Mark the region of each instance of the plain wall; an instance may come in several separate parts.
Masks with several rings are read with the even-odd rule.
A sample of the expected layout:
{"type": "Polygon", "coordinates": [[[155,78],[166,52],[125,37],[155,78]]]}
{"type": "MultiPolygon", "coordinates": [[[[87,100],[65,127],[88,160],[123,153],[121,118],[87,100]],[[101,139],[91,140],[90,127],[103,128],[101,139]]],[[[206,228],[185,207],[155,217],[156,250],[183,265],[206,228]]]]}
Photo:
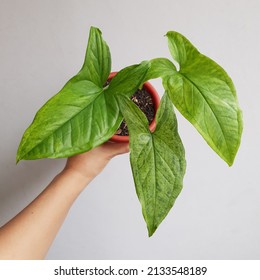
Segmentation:
{"type": "MultiPolygon", "coordinates": [[[[105,1],[67,0],[22,0],[0,0],[0,136],[0,223],[4,224],[39,194],[64,165],[65,159],[46,159],[34,161],[23,161],[16,165],[15,160],[16,151],[23,133],[31,122],[37,110],[53,95],[80,69],[84,58],[90,25],[99,27],[111,50],[114,70],[118,70],[128,65],[156,57],[170,57],[166,39],[163,35],[170,30],[175,30],[185,35],[203,53],[211,57],[226,69],[235,83],[244,117],[244,129],[241,146],[234,165],[230,168],[211,150],[190,123],[178,113],[179,131],[186,149],[187,168],[183,190],[174,207],[152,238],[148,238],[147,232],[133,183],[128,155],[113,159],[103,172],[89,186],[76,201],[49,252],[47,259],[260,259],[260,225],[259,221],[260,207],[259,145],[260,141],[260,96],[259,92],[260,46],[259,32],[260,24],[260,2],[256,0],[216,0],[178,1],[168,0],[154,1],[134,0],[130,1],[110,0],[105,1]]],[[[160,79],[151,82],[163,94],[160,79]]]]}

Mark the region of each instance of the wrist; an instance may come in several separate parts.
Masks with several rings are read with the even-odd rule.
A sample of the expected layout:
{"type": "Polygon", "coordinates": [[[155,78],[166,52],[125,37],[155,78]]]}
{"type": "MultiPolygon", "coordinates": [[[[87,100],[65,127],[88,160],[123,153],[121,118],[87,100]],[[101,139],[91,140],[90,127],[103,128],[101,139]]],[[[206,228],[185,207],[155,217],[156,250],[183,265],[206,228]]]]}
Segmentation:
{"type": "Polygon", "coordinates": [[[58,176],[65,177],[69,178],[71,182],[72,181],[75,182],[75,185],[78,186],[82,187],[83,189],[89,184],[92,179],[92,178],[89,177],[82,174],[82,173],[75,169],[66,167],[58,174],[58,176]]]}

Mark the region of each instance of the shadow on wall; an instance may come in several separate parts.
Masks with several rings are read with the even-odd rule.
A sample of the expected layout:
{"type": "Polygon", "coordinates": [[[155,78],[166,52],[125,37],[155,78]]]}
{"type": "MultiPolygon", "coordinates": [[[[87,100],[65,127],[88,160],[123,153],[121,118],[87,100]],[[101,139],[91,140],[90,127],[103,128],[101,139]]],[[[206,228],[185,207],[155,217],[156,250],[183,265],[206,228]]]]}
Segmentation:
{"type": "Polygon", "coordinates": [[[0,182],[0,226],[15,215],[37,196],[62,169],[65,164],[65,159],[45,159],[30,161],[21,161],[16,166],[15,158],[17,147],[11,147],[9,152],[2,153],[5,157],[1,157],[0,182]]]}

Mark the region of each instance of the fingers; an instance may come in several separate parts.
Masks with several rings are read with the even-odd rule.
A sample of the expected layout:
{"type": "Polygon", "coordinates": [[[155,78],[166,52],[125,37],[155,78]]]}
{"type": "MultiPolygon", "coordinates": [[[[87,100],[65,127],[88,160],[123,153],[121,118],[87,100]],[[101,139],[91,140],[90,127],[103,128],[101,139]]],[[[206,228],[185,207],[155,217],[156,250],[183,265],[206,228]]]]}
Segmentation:
{"type": "Polygon", "coordinates": [[[117,155],[124,154],[129,152],[129,143],[119,143],[107,142],[103,144],[103,146],[108,154],[110,158],[111,158],[117,155]]]}
{"type": "Polygon", "coordinates": [[[129,143],[114,143],[116,144],[115,147],[116,145],[115,149],[116,147],[115,151],[115,155],[117,155],[127,153],[129,152],[129,143]]]}

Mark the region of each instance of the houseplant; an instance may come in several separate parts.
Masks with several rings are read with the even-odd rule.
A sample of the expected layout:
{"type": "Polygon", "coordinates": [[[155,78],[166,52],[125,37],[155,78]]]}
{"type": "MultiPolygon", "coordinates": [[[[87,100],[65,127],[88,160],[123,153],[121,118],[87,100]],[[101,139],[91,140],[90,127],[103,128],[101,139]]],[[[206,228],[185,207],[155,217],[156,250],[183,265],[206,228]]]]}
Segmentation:
{"type": "Polygon", "coordinates": [[[111,80],[110,84],[104,87],[111,70],[111,61],[109,49],[100,32],[97,28],[91,27],[84,64],[78,74],[68,81],[58,94],[51,98],[37,113],[32,123],[24,134],[17,152],[17,162],[23,159],[30,159],[67,157],[90,150],[110,139],[117,129],[124,118],[127,123],[130,134],[130,158],[137,194],[142,206],[143,215],[147,224],[149,236],[151,236],[168,213],[182,189],[182,183],[186,166],[184,148],[178,133],[176,118],[172,104],[177,108],[186,119],[190,121],[214,151],[231,166],[239,147],[242,130],[242,118],[238,103],[234,86],[226,72],[216,63],[202,54],[183,36],[176,32],[168,32],[167,36],[170,51],[174,59],[179,65],[179,71],[173,62],[165,58],[157,58],[124,68],[111,80]],[[156,127],[153,132],[149,131],[147,120],[139,109],[131,102],[130,97],[145,81],[158,77],[162,79],[165,92],[160,104],[156,117],[156,127]]]}

